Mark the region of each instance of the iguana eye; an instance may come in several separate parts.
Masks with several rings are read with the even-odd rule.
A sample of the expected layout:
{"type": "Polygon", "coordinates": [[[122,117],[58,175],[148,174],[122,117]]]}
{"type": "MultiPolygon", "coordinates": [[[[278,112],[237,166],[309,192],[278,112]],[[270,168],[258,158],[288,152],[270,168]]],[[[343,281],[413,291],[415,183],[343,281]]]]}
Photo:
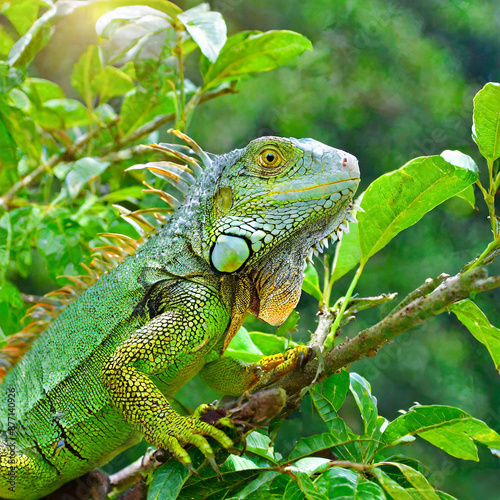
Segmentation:
{"type": "Polygon", "coordinates": [[[271,148],[267,148],[261,152],[258,157],[258,161],[261,166],[269,168],[276,167],[282,164],[284,160],[277,150],[271,148]]]}

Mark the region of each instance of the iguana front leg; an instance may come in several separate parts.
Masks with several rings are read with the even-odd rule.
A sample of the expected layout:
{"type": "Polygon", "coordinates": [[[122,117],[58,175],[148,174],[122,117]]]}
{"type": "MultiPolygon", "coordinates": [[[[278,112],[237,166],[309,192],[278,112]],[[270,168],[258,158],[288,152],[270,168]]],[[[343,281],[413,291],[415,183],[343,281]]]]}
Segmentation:
{"type": "MultiPolygon", "coordinates": [[[[176,454],[183,464],[190,465],[192,460],[182,446],[188,444],[192,444],[199,448],[210,461],[214,463],[213,452],[208,442],[203,436],[211,436],[227,449],[234,443],[222,431],[194,417],[184,417],[175,412],[163,394],[148,376],[156,375],[167,381],[192,371],[192,367],[197,363],[216,338],[219,331],[221,318],[204,308],[205,302],[198,295],[192,306],[198,308],[195,314],[190,314],[191,310],[189,297],[184,297],[183,310],[169,310],[157,316],[119,345],[113,355],[106,363],[102,371],[103,380],[108,389],[112,402],[122,413],[125,420],[135,426],[150,444],[166,449],[176,454]]],[[[215,310],[222,310],[222,304],[212,305],[215,310]]]]}
{"type": "Polygon", "coordinates": [[[248,390],[254,392],[274,382],[297,367],[306,364],[313,356],[313,350],[306,346],[298,346],[282,353],[265,356],[255,363],[245,363],[237,359],[225,356],[206,364],[199,374],[201,379],[213,389],[227,395],[239,395],[248,390]]]}

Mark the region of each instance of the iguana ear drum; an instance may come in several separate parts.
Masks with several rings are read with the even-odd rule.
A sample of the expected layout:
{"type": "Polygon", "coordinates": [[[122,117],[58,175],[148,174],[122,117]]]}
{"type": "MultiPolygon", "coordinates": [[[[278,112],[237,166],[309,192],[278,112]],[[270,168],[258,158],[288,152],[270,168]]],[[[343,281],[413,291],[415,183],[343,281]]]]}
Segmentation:
{"type": "Polygon", "coordinates": [[[218,238],[212,250],[211,257],[212,264],[218,271],[228,273],[234,272],[241,268],[250,255],[250,250],[247,241],[243,238],[235,236],[231,236],[222,234],[218,238]]]}

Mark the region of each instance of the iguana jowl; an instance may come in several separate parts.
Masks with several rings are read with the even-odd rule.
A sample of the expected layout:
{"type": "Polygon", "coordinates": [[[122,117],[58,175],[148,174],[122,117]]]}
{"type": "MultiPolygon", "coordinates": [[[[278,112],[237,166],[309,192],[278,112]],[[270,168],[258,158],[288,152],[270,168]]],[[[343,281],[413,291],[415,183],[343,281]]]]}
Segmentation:
{"type": "Polygon", "coordinates": [[[28,500],[44,496],[68,481],[108,462],[112,457],[141,439],[175,453],[185,465],[191,460],[182,446],[191,442],[213,461],[213,453],[205,436],[211,437],[227,448],[233,445],[224,432],[198,419],[198,415],[183,417],[174,411],[164,395],[172,395],[198,371],[205,382],[224,394],[240,394],[251,387],[264,386],[268,377],[291,370],[307,348],[299,347],[261,361],[258,368],[221,355],[249,312],[273,325],[280,325],[295,307],[301,292],[304,262],[311,248],[330,235],[334,235],[347,216],[360,178],[357,161],[353,156],[310,139],[289,139],[265,137],[252,141],[246,148],[213,158],[167,224],[147,239],[135,253],[109,272],[64,309],[6,377],[0,388],[0,497],[28,500]]]}

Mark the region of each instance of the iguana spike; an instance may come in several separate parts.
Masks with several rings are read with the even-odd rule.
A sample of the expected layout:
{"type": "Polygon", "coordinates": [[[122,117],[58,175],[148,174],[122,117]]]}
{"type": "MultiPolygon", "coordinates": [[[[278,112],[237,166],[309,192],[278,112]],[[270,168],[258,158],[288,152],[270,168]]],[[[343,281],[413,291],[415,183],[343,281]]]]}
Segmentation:
{"type": "Polygon", "coordinates": [[[118,234],[112,233],[99,233],[98,235],[102,237],[108,238],[112,238],[117,240],[123,245],[122,249],[130,255],[132,255],[136,250],[139,243],[135,240],[125,235],[118,234]]]}
{"type": "Polygon", "coordinates": [[[155,188],[150,185],[145,181],[142,183],[147,186],[149,189],[142,190],[146,193],[152,193],[156,194],[166,203],[172,206],[174,210],[178,208],[182,203],[173,196],[161,190],[155,188]]]}
{"type": "Polygon", "coordinates": [[[353,213],[349,212],[346,216],[346,219],[348,222],[357,223],[358,221],[353,213]]]}
{"type": "Polygon", "coordinates": [[[76,286],[81,287],[85,286],[85,282],[78,276],[61,275],[56,277],[59,278],[57,279],[62,278],[67,279],[76,285],[76,286]]]}
{"type": "Polygon", "coordinates": [[[196,176],[200,176],[203,171],[201,167],[195,159],[191,157],[177,151],[171,148],[166,143],[154,144],[155,143],[146,146],[156,150],[161,151],[177,158],[190,165],[196,176]]]}
{"type": "Polygon", "coordinates": [[[105,245],[107,246],[94,247],[93,249],[96,255],[97,254],[103,255],[107,258],[111,260],[121,259],[127,256],[129,254],[120,247],[111,245],[105,245]]]}
{"type": "Polygon", "coordinates": [[[53,291],[46,294],[47,297],[54,297],[55,300],[63,300],[67,298],[71,298],[76,293],[75,289],[72,286],[66,285],[61,288],[53,291]]]}
{"type": "Polygon", "coordinates": [[[99,278],[99,274],[92,268],[88,266],[84,263],[80,263],[80,266],[83,267],[88,274],[89,278],[90,276],[92,280],[97,281],[99,278]]]}
{"type": "Polygon", "coordinates": [[[22,330],[14,334],[7,337],[7,345],[4,346],[0,352],[0,383],[7,373],[24,355],[30,348],[34,341],[47,327],[50,322],[49,320],[41,320],[30,323],[22,330]]]}
{"type": "Polygon", "coordinates": [[[147,234],[155,229],[149,222],[140,215],[135,212],[130,211],[119,205],[115,204],[111,205],[120,212],[120,216],[134,227],[139,233],[143,238],[147,234]]]}
{"type": "Polygon", "coordinates": [[[158,177],[168,182],[183,193],[184,196],[186,196],[189,190],[190,185],[188,184],[177,175],[170,170],[155,166],[147,166],[146,168],[158,177]]]}
{"type": "Polygon", "coordinates": [[[185,134],[178,130],[173,129],[169,129],[167,132],[173,133],[175,135],[179,138],[183,140],[192,147],[195,152],[202,160],[205,167],[209,167],[212,165],[212,161],[210,157],[205,152],[195,141],[185,134]]]}
{"type": "Polygon", "coordinates": [[[53,304],[44,303],[40,303],[34,305],[27,310],[25,315],[22,319],[24,320],[25,318],[30,317],[34,319],[39,319],[44,317],[48,314],[53,316],[56,309],[56,306],[53,304]]]}
{"type": "Polygon", "coordinates": [[[172,208],[163,207],[163,208],[158,207],[154,207],[152,208],[140,209],[133,212],[133,214],[152,214],[165,212],[170,214],[174,211],[173,210],[172,208]]]}
{"type": "Polygon", "coordinates": [[[154,212],[153,214],[154,216],[160,224],[164,225],[165,224],[168,222],[169,218],[165,216],[158,212],[154,212]]]}
{"type": "Polygon", "coordinates": [[[152,162],[145,164],[139,164],[124,170],[126,171],[142,169],[147,169],[155,175],[163,180],[165,180],[178,189],[186,196],[190,186],[196,182],[196,180],[191,174],[192,170],[187,167],[170,162],[164,161],[166,162],[152,162]]]}
{"type": "Polygon", "coordinates": [[[128,255],[129,254],[125,254],[122,258],[118,259],[101,260],[101,259],[95,257],[92,262],[95,267],[100,269],[101,273],[100,275],[107,273],[109,270],[114,268],[125,259],[128,255]]]}

